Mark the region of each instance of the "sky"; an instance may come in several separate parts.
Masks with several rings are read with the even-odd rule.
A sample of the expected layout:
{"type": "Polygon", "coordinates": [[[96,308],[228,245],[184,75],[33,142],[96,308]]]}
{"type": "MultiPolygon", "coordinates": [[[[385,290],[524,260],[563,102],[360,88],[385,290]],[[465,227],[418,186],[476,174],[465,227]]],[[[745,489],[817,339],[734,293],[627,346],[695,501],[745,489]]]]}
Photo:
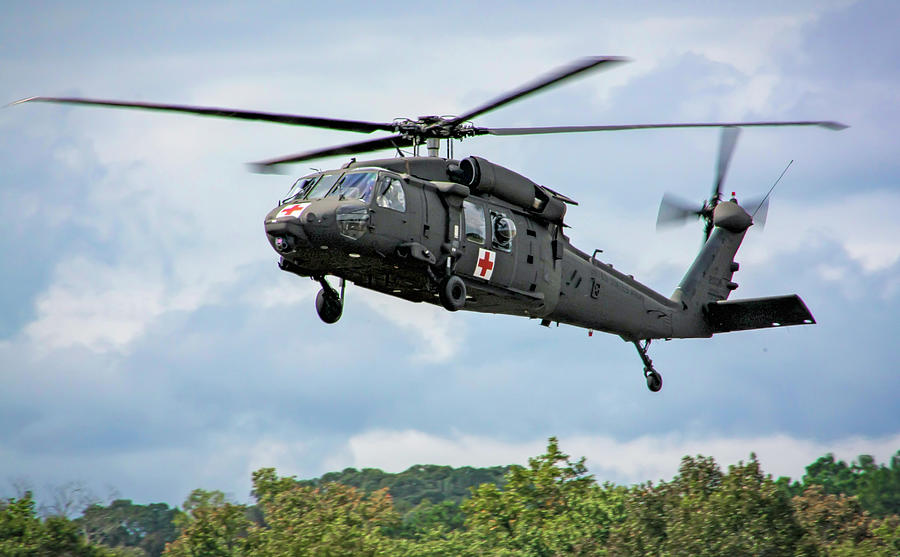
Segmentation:
{"type": "MultiPolygon", "coordinates": [[[[660,394],[648,392],[635,348],[616,337],[514,317],[459,313],[390,298],[350,285],[342,320],[327,326],[314,314],[315,283],[280,271],[263,232],[263,216],[310,166],[293,165],[284,176],[248,174],[244,163],[366,138],[343,132],[196,117],[33,103],[0,108],[0,496],[26,483],[41,496],[70,481],[87,486],[101,499],[113,492],[137,502],[180,504],[193,488],[218,489],[247,502],[252,471],[272,465],[281,474],[307,478],[353,466],[398,472],[414,464],[507,465],[541,454],[550,435],[573,457],[584,456],[596,479],[626,484],[673,477],[682,455],[709,454],[725,466],[757,454],[766,472],[799,478],[808,464],[829,451],[846,460],[870,453],[883,462],[900,448],[900,384],[896,316],[900,311],[900,166],[895,133],[900,125],[900,8],[892,1],[778,2],[555,2],[455,2],[452,8],[396,2],[262,3],[10,3],[0,21],[0,104],[35,95],[67,95],[229,107],[373,121],[462,112],[582,56],[620,55],[632,60],[479,117],[476,125],[502,127],[785,119],[837,120],[851,126],[840,133],[816,128],[746,129],[740,139],[724,188],[750,198],[765,193],[791,159],[795,162],[774,193],[765,230],[750,230],[740,251],[735,298],[800,293],[819,323],[812,326],[727,334],[708,339],[653,343],[650,354],[666,382],[660,394]]],[[[468,139],[454,146],[456,156],[481,155],[580,201],[566,216],[572,242],[669,296],[700,247],[701,224],[656,233],[658,203],[665,191],[700,203],[712,187],[719,132],[701,129],[468,139]]],[[[335,157],[311,165],[333,169],[347,161],[335,157]]]]}

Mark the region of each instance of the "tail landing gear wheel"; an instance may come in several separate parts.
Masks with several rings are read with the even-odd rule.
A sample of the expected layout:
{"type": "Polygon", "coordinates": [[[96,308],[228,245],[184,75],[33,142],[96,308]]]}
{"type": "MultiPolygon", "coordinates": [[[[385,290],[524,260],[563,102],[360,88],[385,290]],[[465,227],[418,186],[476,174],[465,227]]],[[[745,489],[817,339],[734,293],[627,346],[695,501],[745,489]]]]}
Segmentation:
{"type": "Polygon", "coordinates": [[[653,392],[658,392],[662,387],[662,376],[654,369],[652,361],[647,354],[651,340],[648,339],[643,341],[633,341],[633,342],[644,364],[644,373],[648,388],[653,392]]]}
{"type": "Polygon", "coordinates": [[[315,304],[317,313],[322,321],[328,324],[332,324],[338,321],[342,314],[342,303],[339,297],[323,289],[318,292],[315,304]]]}
{"type": "Polygon", "coordinates": [[[439,298],[443,307],[449,311],[457,311],[465,305],[466,297],[466,288],[465,284],[461,278],[455,275],[450,275],[441,280],[439,287],[439,298]]]}

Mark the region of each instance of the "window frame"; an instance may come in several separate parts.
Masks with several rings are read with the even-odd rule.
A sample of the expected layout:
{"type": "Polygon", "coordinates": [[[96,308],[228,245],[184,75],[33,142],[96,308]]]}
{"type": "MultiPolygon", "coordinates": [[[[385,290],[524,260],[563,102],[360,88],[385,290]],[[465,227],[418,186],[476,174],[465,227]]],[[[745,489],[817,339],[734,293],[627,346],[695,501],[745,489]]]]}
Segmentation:
{"type": "MultiPolygon", "coordinates": [[[[369,192],[369,200],[362,197],[343,197],[344,200],[352,199],[364,202],[367,206],[371,204],[374,190],[377,189],[377,184],[380,178],[380,173],[374,170],[365,169],[367,170],[358,170],[343,172],[324,197],[340,197],[345,194],[339,192],[343,186],[348,177],[367,174],[371,175],[375,175],[375,184],[369,192]]],[[[355,183],[352,187],[355,189],[359,186],[355,183]]]]}
{"type": "Polygon", "coordinates": [[[394,211],[400,213],[406,213],[407,209],[407,193],[403,184],[403,180],[398,176],[386,173],[382,173],[377,186],[376,190],[381,192],[374,196],[374,202],[376,206],[394,211]],[[381,202],[382,199],[387,199],[385,195],[392,186],[395,181],[400,190],[402,198],[402,208],[399,209],[387,203],[383,204],[381,202]]]}
{"type": "Polygon", "coordinates": [[[474,244],[483,246],[487,245],[487,224],[485,216],[485,205],[468,199],[464,199],[462,209],[462,218],[464,225],[464,233],[466,240],[474,244]],[[470,237],[469,216],[470,212],[467,207],[474,207],[472,215],[476,209],[480,215],[481,229],[481,240],[473,239],[470,237]]]}
{"type": "Polygon", "coordinates": [[[491,208],[489,212],[490,213],[491,233],[491,243],[492,249],[510,253],[512,250],[515,238],[517,235],[517,227],[514,219],[509,215],[498,209],[491,208]],[[513,234],[507,246],[497,241],[496,226],[497,221],[504,218],[510,221],[513,227],[513,234]]]}

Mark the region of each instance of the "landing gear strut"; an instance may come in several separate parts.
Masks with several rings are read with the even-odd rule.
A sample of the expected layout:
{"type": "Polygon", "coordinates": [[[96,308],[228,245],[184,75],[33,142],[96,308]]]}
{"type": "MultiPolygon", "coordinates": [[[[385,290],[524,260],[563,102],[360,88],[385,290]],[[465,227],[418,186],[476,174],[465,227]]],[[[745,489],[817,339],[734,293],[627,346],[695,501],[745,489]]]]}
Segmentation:
{"type": "Polygon", "coordinates": [[[317,293],[315,304],[318,315],[322,321],[328,324],[332,324],[338,321],[342,314],[345,285],[344,279],[340,279],[341,290],[339,294],[327,281],[324,276],[319,277],[313,277],[322,285],[322,289],[317,293]]]}
{"type": "Polygon", "coordinates": [[[654,369],[652,361],[647,354],[651,341],[650,339],[642,341],[633,341],[634,344],[644,364],[644,373],[649,390],[653,392],[658,392],[662,387],[662,376],[654,369]]]}

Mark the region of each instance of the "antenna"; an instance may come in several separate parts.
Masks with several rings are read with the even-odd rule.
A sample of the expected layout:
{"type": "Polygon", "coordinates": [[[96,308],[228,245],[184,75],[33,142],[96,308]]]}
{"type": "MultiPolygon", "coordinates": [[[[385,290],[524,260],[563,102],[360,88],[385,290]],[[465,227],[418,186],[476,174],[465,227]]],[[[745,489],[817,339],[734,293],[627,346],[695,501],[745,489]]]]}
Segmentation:
{"type": "Polygon", "coordinates": [[[759,204],[754,212],[751,216],[751,218],[755,217],[757,213],[763,205],[765,205],[769,197],[775,188],[782,178],[786,173],[790,166],[793,164],[794,160],[792,159],[785,168],[780,175],[763,199],[759,204]]]}

